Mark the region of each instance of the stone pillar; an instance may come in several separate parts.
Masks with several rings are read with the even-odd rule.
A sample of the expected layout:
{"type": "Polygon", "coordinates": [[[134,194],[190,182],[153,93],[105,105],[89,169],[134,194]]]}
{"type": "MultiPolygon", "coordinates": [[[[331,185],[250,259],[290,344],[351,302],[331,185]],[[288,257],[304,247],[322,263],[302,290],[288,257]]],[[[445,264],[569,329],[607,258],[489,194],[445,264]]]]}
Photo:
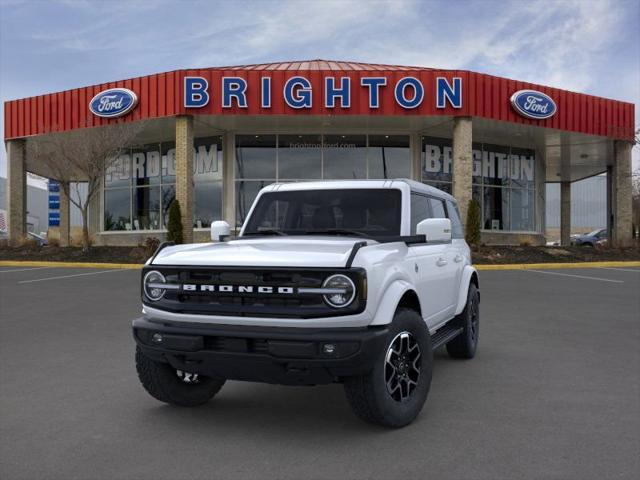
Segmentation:
{"type": "Polygon", "coordinates": [[[27,212],[26,208],[27,198],[25,154],[26,146],[24,139],[6,141],[7,153],[7,218],[9,239],[10,245],[18,245],[25,237],[27,232],[26,223],[26,216],[27,212]]]}
{"type": "Polygon", "coordinates": [[[472,179],[473,169],[472,146],[472,121],[471,117],[455,117],[453,131],[453,150],[452,154],[453,174],[453,186],[452,193],[457,200],[462,222],[466,226],[468,205],[472,197],[472,179]]]}
{"type": "Polygon", "coordinates": [[[560,202],[561,202],[560,211],[560,242],[562,246],[570,246],[571,224],[571,181],[561,181],[560,202]]]}
{"type": "Polygon", "coordinates": [[[632,148],[632,142],[616,141],[615,146],[615,163],[612,170],[612,189],[613,223],[612,230],[609,234],[611,239],[611,245],[618,247],[623,247],[630,246],[632,242],[632,165],[631,167],[632,158],[631,154],[632,148]]]}
{"type": "Polygon", "coordinates": [[[422,181],[422,136],[419,134],[412,134],[410,138],[411,166],[411,179],[420,182],[422,181]]]}
{"type": "Polygon", "coordinates": [[[60,181],[60,213],[59,236],[60,247],[68,247],[70,244],[70,204],[69,197],[65,191],[69,191],[70,186],[68,182],[64,185],[60,181]]]}
{"type": "Polygon", "coordinates": [[[223,199],[223,218],[230,226],[232,231],[236,228],[235,221],[235,207],[236,203],[235,198],[235,135],[231,133],[225,133],[223,136],[223,185],[222,189],[223,199]]]}
{"type": "Polygon", "coordinates": [[[194,137],[193,116],[177,116],[175,125],[176,163],[176,198],[179,202],[182,216],[183,236],[184,243],[193,243],[193,222],[194,212],[193,203],[194,199],[193,184],[194,148],[194,137]]]}

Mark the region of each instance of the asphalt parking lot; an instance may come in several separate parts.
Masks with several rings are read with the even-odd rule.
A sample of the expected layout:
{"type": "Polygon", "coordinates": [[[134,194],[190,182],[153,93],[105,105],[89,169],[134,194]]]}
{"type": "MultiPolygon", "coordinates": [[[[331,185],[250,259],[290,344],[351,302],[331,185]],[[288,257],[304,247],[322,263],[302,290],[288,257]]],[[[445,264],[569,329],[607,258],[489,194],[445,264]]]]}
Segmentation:
{"type": "Polygon", "coordinates": [[[387,430],[362,423],[351,413],[340,386],[290,387],[228,382],[218,396],[206,406],[188,410],[166,406],[147,395],[138,382],[133,361],[134,347],[129,324],[139,312],[138,270],[118,270],[0,267],[0,478],[7,479],[296,479],[407,478],[468,479],[571,479],[640,478],[640,268],[481,272],[481,330],[478,356],[472,361],[453,361],[443,352],[436,353],[433,383],[425,409],[414,424],[400,430],[387,430]]]}

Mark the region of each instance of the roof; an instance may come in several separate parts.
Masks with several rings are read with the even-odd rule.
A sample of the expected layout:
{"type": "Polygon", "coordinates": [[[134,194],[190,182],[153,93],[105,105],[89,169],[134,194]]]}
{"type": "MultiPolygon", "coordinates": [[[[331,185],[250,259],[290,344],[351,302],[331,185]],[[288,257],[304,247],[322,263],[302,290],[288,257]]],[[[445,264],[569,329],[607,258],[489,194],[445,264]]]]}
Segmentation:
{"type": "Polygon", "coordinates": [[[334,180],[308,181],[281,183],[274,183],[263,188],[262,192],[298,191],[311,190],[321,190],[344,189],[356,188],[359,189],[369,188],[376,189],[384,189],[399,188],[401,183],[409,186],[410,190],[421,193],[456,202],[455,198],[449,194],[437,188],[409,179],[399,178],[401,179],[373,180],[334,180]]]}
{"type": "Polygon", "coordinates": [[[328,70],[335,71],[405,71],[428,70],[433,70],[432,68],[417,66],[410,66],[344,61],[318,59],[310,60],[254,64],[236,66],[216,67],[210,68],[213,70],[226,70],[291,71],[305,70],[310,71],[328,70]]]}

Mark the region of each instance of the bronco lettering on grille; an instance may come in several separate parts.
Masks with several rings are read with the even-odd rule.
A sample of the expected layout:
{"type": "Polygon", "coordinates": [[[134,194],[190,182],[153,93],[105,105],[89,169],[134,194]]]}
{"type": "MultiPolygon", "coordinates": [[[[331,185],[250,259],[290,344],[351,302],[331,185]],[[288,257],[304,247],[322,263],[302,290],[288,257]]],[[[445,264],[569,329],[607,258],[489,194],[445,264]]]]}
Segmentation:
{"type": "Polygon", "coordinates": [[[294,294],[294,287],[274,286],[262,286],[240,285],[222,285],[200,284],[182,284],[182,290],[186,292],[208,292],[231,293],[247,293],[270,294],[294,294]]]}

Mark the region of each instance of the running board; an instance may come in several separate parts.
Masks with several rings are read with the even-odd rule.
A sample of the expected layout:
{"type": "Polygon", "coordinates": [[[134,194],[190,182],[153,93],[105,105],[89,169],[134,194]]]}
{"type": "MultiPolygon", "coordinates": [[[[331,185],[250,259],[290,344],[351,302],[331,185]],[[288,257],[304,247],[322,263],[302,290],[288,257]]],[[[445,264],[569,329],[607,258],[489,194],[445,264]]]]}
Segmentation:
{"type": "Polygon", "coordinates": [[[458,327],[448,324],[441,328],[431,336],[432,349],[435,350],[440,347],[444,345],[459,335],[463,331],[463,327],[458,327]]]}

